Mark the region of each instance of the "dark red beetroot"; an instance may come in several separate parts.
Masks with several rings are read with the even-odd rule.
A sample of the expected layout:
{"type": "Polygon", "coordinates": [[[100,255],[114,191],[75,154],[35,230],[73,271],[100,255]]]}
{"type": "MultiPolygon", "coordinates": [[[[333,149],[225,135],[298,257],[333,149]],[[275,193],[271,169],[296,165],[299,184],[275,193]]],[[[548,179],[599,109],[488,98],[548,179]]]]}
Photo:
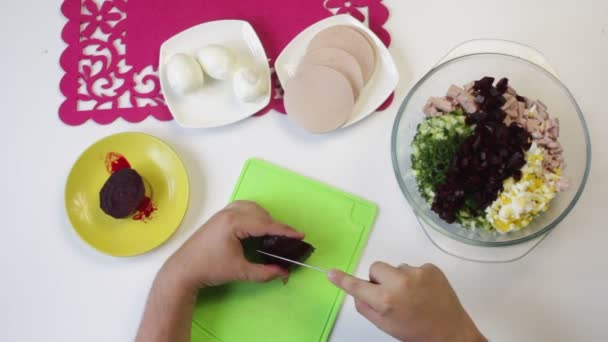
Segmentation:
{"type": "Polygon", "coordinates": [[[473,134],[462,143],[451,161],[445,182],[437,187],[432,209],[444,220],[450,223],[455,221],[457,212],[466,205],[467,209],[474,215],[478,215],[495,200],[502,189],[503,180],[513,176],[518,181],[521,177],[521,169],[525,164],[525,151],[531,146],[531,137],[526,130],[514,123],[507,127],[503,121],[507,114],[500,108],[505,104],[504,94],[508,87],[508,81],[505,77],[499,81],[496,87],[492,86],[495,78],[485,77],[474,84],[476,101],[479,105],[479,111],[467,116],[467,124],[476,124],[473,134]]]}
{"type": "Polygon", "coordinates": [[[145,188],[142,177],[134,170],[130,168],[122,168],[111,175],[102,188],[100,192],[100,207],[105,213],[115,218],[125,218],[136,212],[145,197],[145,188]]]}
{"type": "MultiPolygon", "coordinates": [[[[264,252],[283,257],[292,260],[302,262],[308,258],[313,253],[315,249],[312,245],[300,240],[281,236],[266,236],[261,239],[261,245],[260,250],[264,252]]],[[[293,268],[294,264],[262,254],[261,253],[262,260],[267,264],[275,264],[287,269],[293,268]]]]}

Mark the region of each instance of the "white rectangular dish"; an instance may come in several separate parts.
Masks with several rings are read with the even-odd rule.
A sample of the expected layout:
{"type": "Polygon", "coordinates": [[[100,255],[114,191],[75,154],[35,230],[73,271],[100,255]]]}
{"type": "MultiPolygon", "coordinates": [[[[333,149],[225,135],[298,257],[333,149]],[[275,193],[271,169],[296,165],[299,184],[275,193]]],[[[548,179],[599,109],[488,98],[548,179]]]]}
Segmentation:
{"type": "Polygon", "coordinates": [[[271,90],[270,70],[267,57],[261,42],[253,28],[248,22],[239,20],[221,20],[201,24],[190,28],[174,36],[162,44],[160,51],[159,70],[161,87],[167,104],[177,123],[183,127],[194,128],[207,128],[227,125],[249,117],[267,106],[270,100],[271,90]],[[242,102],[234,94],[232,80],[219,81],[205,75],[205,85],[194,92],[186,95],[179,94],[169,87],[165,68],[168,59],[175,53],[182,53],[194,55],[196,51],[210,44],[217,44],[222,45],[231,50],[235,54],[237,67],[253,67],[260,71],[267,84],[267,91],[265,95],[252,102],[242,102]]]}

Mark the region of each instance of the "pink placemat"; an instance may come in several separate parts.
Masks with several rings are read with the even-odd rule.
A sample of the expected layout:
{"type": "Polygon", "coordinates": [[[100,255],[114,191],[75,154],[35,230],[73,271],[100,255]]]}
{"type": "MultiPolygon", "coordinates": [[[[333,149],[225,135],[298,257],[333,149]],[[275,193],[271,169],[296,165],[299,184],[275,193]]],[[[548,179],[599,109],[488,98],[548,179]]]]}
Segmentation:
{"type": "MultiPolygon", "coordinates": [[[[62,11],[68,20],[62,32],[62,38],[68,45],[61,57],[60,63],[65,72],[59,86],[65,98],[59,109],[59,115],[62,121],[69,125],[80,125],[90,119],[100,124],[108,124],[120,117],[130,122],[140,122],[150,115],[163,122],[172,119],[161,92],[158,76],[158,55],[161,44],[170,37],[192,26],[205,22],[224,19],[237,19],[249,21],[257,32],[266,50],[271,67],[282,50],[298,33],[314,23],[331,15],[347,13],[368,25],[386,45],[390,45],[390,35],[383,27],[389,16],[389,11],[381,0],[155,0],[63,0],[62,11]]],[[[273,85],[274,93],[270,104],[255,115],[262,115],[273,109],[284,114],[282,92],[277,77],[273,72],[273,85]]],[[[392,101],[392,95],[379,109],[384,110],[392,101]]]]}

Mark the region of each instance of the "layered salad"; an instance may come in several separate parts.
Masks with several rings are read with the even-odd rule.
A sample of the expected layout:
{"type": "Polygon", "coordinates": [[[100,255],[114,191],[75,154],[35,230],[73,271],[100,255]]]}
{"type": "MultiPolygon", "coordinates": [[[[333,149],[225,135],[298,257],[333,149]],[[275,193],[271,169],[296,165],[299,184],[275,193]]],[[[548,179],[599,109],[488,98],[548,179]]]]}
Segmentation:
{"type": "Polygon", "coordinates": [[[440,217],[448,223],[457,223],[470,229],[483,229],[504,233],[520,230],[529,225],[538,215],[547,210],[552,199],[569,185],[562,176],[565,165],[562,146],[559,141],[559,122],[557,118],[551,118],[543,102],[519,95],[505,77],[495,83],[494,77],[485,77],[462,86],[451,85],[444,97],[430,97],[423,109],[425,120],[419,124],[412,145],[411,163],[420,194],[440,217]]]}

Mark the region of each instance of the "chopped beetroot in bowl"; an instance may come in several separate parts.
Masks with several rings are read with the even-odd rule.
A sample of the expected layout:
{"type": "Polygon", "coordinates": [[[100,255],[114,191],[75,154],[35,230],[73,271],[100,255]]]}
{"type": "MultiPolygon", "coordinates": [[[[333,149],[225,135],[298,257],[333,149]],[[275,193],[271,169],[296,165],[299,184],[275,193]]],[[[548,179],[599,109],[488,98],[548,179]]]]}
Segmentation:
{"type": "MultiPolygon", "coordinates": [[[[503,53],[481,52],[448,59],[432,69],[417,82],[408,93],[399,110],[393,126],[391,141],[391,154],[394,172],[400,190],[427,232],[431,229],[459,242],[484,247],[505,246],[525,242],[545,234],[561,222],[572,211],[583,191],[589,174],[591,157],[590,140],[583,114],[571,93],[553,73],[532,61],[503,53]],[[434,201],[436,210],[453,223],[449,223],[433,210],[434,201]]],[[[441,247],[454,251],[450,242],[446,241],[441,247]]]]}
{"type": "MultiPolygon", "coordinates": [[[[431,122],[439,117],[450,116],[459,113],[465,116],[464,122],[471,127],[471,134],[462,133],[458,145],[452,153],[443,174],[433,178],[443,180],[432,185],[431,189],[419,182],[419,190],[440,218],[449,223],[457,222],[467,227],[504,231],[523,228],[530,220],[520,220],[521,216],[530,216],[530,211],[539,214],[538,196],[529,188],[517,199],[503,198],[504,203],[496,203],[506,184],[528,184],[521,169],[532,162],[527,153],[533,142],[543,151],[542,163],[547,166],[544,170],[552,177],[536,178],[535,182],[551,189],[545,197],[553,198],[552,194],[565,188],[565,182],[560,178],[563,161],[560,155],[562,149],[557,140],[559,133],[559,122],[549,118],[544,105],[539,101],[532,102],[528,98],[518,95],[505,77],[495,83],[495,78],[487,76],[461,87],[452,84],[444,97],[430,97],[422,110],[431,122]]],[[[437,145],[445,144],[454,145],[452,140],[429,138],[422,143],[418,132],[412,143],[415,152],[411,156],[415,176],[422,179],[429,171],[420,166],[432,165],[421,160],[420,151],[431,160],[437,157],[427,151],[431,145],[434,150],[441,150],[437,145]]],[[[443,125],[447,130],[443,135],[451,136],[450,129],[456,129],[457,125],[443,125]]],[[[427,131],[426,126],[421,124],[417,130],[427,131]]],[[[548,206],[543,204],[541,208],[545,211],[548,206]]]]}

